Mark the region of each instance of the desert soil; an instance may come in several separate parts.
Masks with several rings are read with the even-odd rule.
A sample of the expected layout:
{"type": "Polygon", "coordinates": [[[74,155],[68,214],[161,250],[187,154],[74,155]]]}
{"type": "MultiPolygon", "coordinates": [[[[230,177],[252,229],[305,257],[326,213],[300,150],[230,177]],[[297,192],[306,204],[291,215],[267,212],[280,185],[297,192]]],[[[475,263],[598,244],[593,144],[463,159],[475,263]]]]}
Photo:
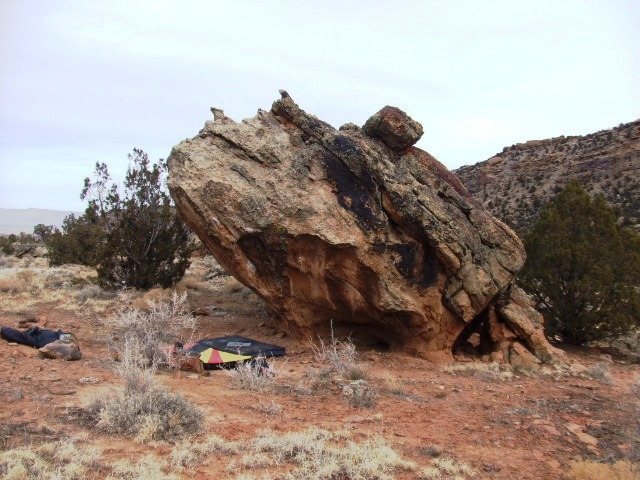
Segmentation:
{"type": "MultiPolygon", "coordinates": [[[[238,334],[287,347],[287,356],[276,361],[276,387],[264,393],[233,389],[226,371],[212,371],[209,377],[161,371],[158,378],[168,389],[179,392],[203,409],[207,418],[204,435],[210,432],[235,441],[254,437],[257,431],[265,428],[285,432],[315,426],[331,430],[350,429],[355,440],[381,435],[406,458],[426,466],[434,449],[471,465],[482,479],[559,479],[567,471],[570,461],[583,458],[605,461],[637,455],[640,450],[640,412],[638,400],[629,388],[639,372],[638,366],[603,357],[599,351],[584,349],[567,352],[570,358],[588,366],[607,361],[613,382],[572,376],[539,378],[516,374],[513,379],[501,380],[488,374],[465,375],[445,373],[442,366],[400,353],[359,347],[359,359],[378,391],[377,405],[369,409],[350,406],[344,399],[338,382],[317,393],[307,394],[296,388],[312,370],[322,368],[309,347],[280,332],[277,321],[271,318],[258,298],[231,278],[224,276],[209,281],[207,287],[188,291],[192,309],[200,313],[198,334],[201,338],[238,334]],[[282,412],[274,416],[256,407],[273,401],[282,406],[282,412]]],[[[24,309],[18,303],[9,308],[6,300],[0,312],[0,325],[16,327],[26,316],[47,316],[47,328],[73,331],[79,339],[84,357],[76,363],[39,358],[35,349],[0,341],[0,448],[43,442],[88,431],[91,443],[103,448],[105,459],[131,459],[149,453],[163,457],[171,451],[171,444],[140,445],[127,438],[96,433],[78,419],[77,410],[95,397],[103,395],[118,385],[108,347],[110,336],[105,320],[110,311],[96,313],[88,309],[68,309],[63,302],[44,299],[32,299],[24,309]],[[87,377],[96,377],[98,384],[81,383],[87,377]]],[[[225,469],[229,459],[221,457],[185,474],[185,478],[231,478],[225,469]]],[[[397,478],[413,478],[411,473],[400,473],[397,478]]]]}

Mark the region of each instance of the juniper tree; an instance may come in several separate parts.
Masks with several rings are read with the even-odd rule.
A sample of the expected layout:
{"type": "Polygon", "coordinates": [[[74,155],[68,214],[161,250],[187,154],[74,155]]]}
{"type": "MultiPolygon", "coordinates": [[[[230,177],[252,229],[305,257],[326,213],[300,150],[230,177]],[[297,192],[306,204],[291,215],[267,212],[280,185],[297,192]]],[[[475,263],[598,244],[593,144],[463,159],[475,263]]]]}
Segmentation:
{"type": "Polygon", "coordinates": [[[151,162],[145,152],[136,148],[128,156],[130,163],[122,188],[113,182],[106,164],[96,163],[93,180],[86,177],[80,199],[89,201],[85,213],[79,218],[71,217],[66,219],[62,234],[53,234],[49,243],[54,247],[54,260],[61,256],[68,261],[60,252],[71,252],[77,262],[96,266],[100,283],[109,287],[130,287],[146,289],[156,286],[168,287],[180,279],[188,266],[192,247],[189,231],[180,218],[172,203],[164,182],[167,166],[165,161],[151,162]],[[72,248],[81,242],[77,252],[72,248]]]}
{"type": "Polygon", "coordinates": [[[538,219],[525,237],[527,260],[520,277],[521,282],[535,297],[547,320],[548,333],[559,336],[564,342],[577,345],[624,333],[637,324],[640,318],[640,237],[618,225],[615,213],[607,204],[602,194],[592,198],[577,183],[572,182],[542,209],[538,219]]]}

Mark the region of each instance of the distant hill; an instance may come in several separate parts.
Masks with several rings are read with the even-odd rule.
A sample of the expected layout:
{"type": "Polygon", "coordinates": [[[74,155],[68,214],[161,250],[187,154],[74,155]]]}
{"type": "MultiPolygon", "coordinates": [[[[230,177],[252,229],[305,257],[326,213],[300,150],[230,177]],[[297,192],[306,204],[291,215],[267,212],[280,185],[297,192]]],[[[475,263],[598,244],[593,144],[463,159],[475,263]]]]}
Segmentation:
{"type": "Polygon", "coordinates": [[[34,225],[40,224],[60,226],[64,218],[70,214],[75,212],[45,209],[38,209],[34,208],[24,209],[6,209],[0,208],[0,234],[17,234],[23,232],[28,233],[32,233],[34,225]]]}
{"type": "Polygon", "coordinates": [[[640,230],[640,119],[608,130],[604,130],[583,136],[564,136],[543,140],[536,140],[507,147],[500,153],[483,162],[470,166],[464,166],[454,171],[472,195],[495,215],[517,230],[526,229],[536,217],[541,206],[557,193],[569,181],[576,180],[591,194],[602,193],[610,204],[617,209],[622,223],[640,230]]]}

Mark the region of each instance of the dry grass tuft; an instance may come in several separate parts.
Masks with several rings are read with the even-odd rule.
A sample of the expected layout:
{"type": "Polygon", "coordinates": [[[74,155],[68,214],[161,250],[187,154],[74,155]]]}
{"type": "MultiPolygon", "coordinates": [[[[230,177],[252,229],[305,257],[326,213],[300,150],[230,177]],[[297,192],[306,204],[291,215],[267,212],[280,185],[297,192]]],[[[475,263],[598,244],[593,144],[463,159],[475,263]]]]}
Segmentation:
{"type": "Polygon", "coordinates": [[[591,461],[581,460],[572,462],[567,476],[569,480],[636,480],[640,478],[640,464],[632,463],[628,461],[622,460],[609,464],[591,461]]]}
{"type": "Polygon", "coordinates": [[[383,390],[387,393],[396,396],[404,397],[408,394],[403,384],[402,380],[397,377],[393,375],[389,371],[385,371],[382,376],[382,379],[384,383],[383,390]]]}
{"type": "Polygon", "coordinates": [[[204,416],[200,410],[181,396],[154,386],[145,391],[133,391],[125,389],[113,395],[94,400],[87,409],[89,416],[95,423],[97,429],[106,433],[119,434],[131,436],[139,443],[147,443],[152,441],[173,440],[197,433],[201,430],[204,416]]]}
{"type": "Polygon", "coordinates": [[[204,416],[200,409],[190,403],[181,396],[167,391],[157,386],[154,380],[155,364],[148,365],[140,349],[140,345],[134,337],[126,339],[122,350],[121,361],[115,371],[125,384],[122,390],[110,396],[97,398],[87,408],[88,417],[92,419],[98,430],[109,433],[114,433],[132,436],[139,443],[180,438],[197,433],[201,430],[204,416]]]}
{"type": "Polygon", "coordinates": [[[283,407],[274,400],[273,399],[270,403],[266,403],[260,402],[256,405],[251,408],[257,411],[266,414],[270,416],[276,416],[282,414],[283,407]]]}
{"type": "Polygon", "coordinates": [[[251,361],[239,362],[235,368],[226,371],[231,378],[231,383],[232,387],[245,390],[260,391],[264,391],[274,384],[277,373],[273,363],[268,364],[264,358],[259,357],[251,361]]]}
{"type": "Polygon", "coordinates": [[[158,458],[151,455],[147,455],[140,460],[135,465],[126,461],[119,461],[111,465],[112,472],[107,478],[107,480],[180,480],[182,476],[172,473],[165,473],[166,464],[158,458]]]}
{"type": "Polygon", "coordinates": [[[174,296],[185,297],[182,304],[186,307],[187,306],[186,291],[184,287],[179,284],[172,288],[153,288],[144,292],[140,292],[134,293],[133,291],[129,292],[130,296],[128,300],[131,309],[144,312],[149,312],[151,305],[171,302],[174,296]]]}
{"type": "Polygon", "coordinates": [[[315,360],[326,365],[332,370],[343,377],[349,371],[353,372],[356,371],[356,363],[357,353],[356,348],[350,339],[344,341],[340,341],[335,338],[333,327],[333,323],[331,323],[331,340],[329,344],[325,344],[323,340],[319,338],[319,345],[313,347],[315,360]]]}
{"type": "Polygon", "coordinates": [[[118,296],[116,291],[106,290],[97,285],[87,285],[78,291],[75,297],[79,304],[82,305],[86,304],[90,300],[111,300],[118,296]]]}
{"type": "Polygon", "coordinates": [[[44,303],[55,303],[60,307],[73,311],[79,309],[79,299],[83,311],[89,310],[95,313],[100,313],[110,307],[110,300],[116,295],[105,292],[97,293],[97,287],[92,286],[98,274],[94,268],[77,265],[65,265],[51,268],[34,261],[33,268],[10,273],[13,269],[4,272],[0,270],[0,292],[7,293],[0,301],[0,307],[9,311],[15,311],[44,303]]]}
{"type": "Polygon", "coordinates": [[[99,450],[93,447],[80,447],[72,440],[65,440],[60,442],[46,443],[36,448],[17,448],[0,452],[0,472],[4,473],[4,479],[13,480],[67,479],[71,480],[87,478],[92,469],[98,466],[101,454],[99,450]]]}
{"type": "Polygon", "coordinates": [[[189,290],[202,291],[209,290],[210,286],[205,280],[189,275],[185,275],[183,278],[176,286],[177,289],[189,290]]]}
{"type": "Polygon", "coordinates": [[[418,478],[421,480],[463,480],[469,478],[475,478],[475,471],[468,465],[450,457],[439,457],[432,460],[430,466],[424,467],[420,470],[418,478]]]}
{"type": "MultiPolygon", "coordinates": [[[[135,345],[140,355],[140,362],[154,366],[168,363],[165,345],[171,343],[177,338],[182,338],[183,343],[189,343],[196,327],[196,319],[185,311],[186,294],[178,295],[175,291],[169,301],[150,301],[147,310],[140,310],[127,307],[121,309],[108,320],[117,337],[124,339],[123,344],[113,345],[117,350],[128,342],[135,345]],[[188,338],[181,337],[184,331],[190,332],[188,338]]],[[[123,352],[117,352],[122,356],[123,352]]]]}
{"type": "Polygon", "coordinates": [[[343,387],[343,396],[345,396],[350,405],[357,407],[372,408],[376,405],[377,392],[365,380],[356,380],[351,382],[343,387]]]}
{"type": "Polygon", "coordinates": [[[0,278],[0,292],[15,294],[19,294],[29,292],[35,288],[34,282],[36,275],[34,271],[30,270],[21,270],[11,275],[0,278]]]}
{"type": "Polygon", "coordinates": [[[221,437],[214,435],[209,435],[206,440],[202,442],[184,441],[176,445],[172,450],[170,457],[170,465],[176,470],[180,471],[184,469],[190,470],[195,468],[204,463],[208,457],[215,456],[219,454],[234,454],[238,453],[239,449],[238,445],[234,442],[227,441],[221,437]]]}
{"type": "Polygon", "coordinates": [[[29,290],[30,286],[22,280],[15,276],[8,276],[10,277],[0,278],[0,292],[9,293],[14,294],[27,292],[29,290]]]}
{"type": "Polygon", "coordinates": [[[343,374],[344,379],[350,381],[365,380],[369,380],[369,374],[363,366],[359,365],[352,365],[347,368],[343,374]]]}
{"type": "MultiPolygon", "coordinates": [[[[312,369],[305,374],[310,379],[309,394],[328,392],[333,388],[333,379],[334,371],[328,368],[323,369],[312,369]]],[[[300,384],[301,389],[305,387],[300,384]]]]}
{"type": "MultiPolygon", "coordinates": [[[[289,469],[282,478],[293,480],[315,480],[338,479],[361,480],[392,480],[397,473],[403,471],[414,471],[418,468],[414,463],[405,460],[381,438],[374,438],[358,443],[349,440],[343,435],[315,428],[302,431],[285,434],[266,430],[259,433],[257,437],[246,444],[246,450],[238,461],[233,461],[227,466],[227,471],[234,472],[241,469],[265,469],[273,465],[281,467],[287,465],[289,469]]],[[[266,472],[260,472],[262,478],[274,478],[266,472]]],[[[240,474],[235,478],[258,478],[240,474]]]]}
{"type": "Polygon", "coordinates": [[[489,363],[481,362],[464,362],[462,363],[455,363],[447,365],[443,369],[444,372],[454,375],[477,376],[484,379],[509,380],[513,378],[513,372],[509,369],[503,368],[497,363],[493,362],[489,363]]]}
{"type": "Polygon", "coordinates": [[[15,268],[20,261],[21,260],[12,255],[6,255],[0,254],[0,268],[15,268]]]}

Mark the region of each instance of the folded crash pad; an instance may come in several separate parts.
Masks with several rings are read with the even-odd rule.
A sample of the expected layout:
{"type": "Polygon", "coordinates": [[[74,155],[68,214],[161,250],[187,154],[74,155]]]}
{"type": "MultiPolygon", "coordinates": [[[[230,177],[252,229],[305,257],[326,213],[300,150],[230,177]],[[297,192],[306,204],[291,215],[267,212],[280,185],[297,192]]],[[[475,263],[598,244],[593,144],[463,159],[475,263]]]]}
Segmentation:
{"type": "Polygon", "coordinates": [[[200,340],[187,350],[191,352],[201,353],[208,349],[212,349],[248,357],[279,357],[285,355],[285,348],[280,346],[269,344],[240,336],[227,336],[218,338],[200,340]]]}

